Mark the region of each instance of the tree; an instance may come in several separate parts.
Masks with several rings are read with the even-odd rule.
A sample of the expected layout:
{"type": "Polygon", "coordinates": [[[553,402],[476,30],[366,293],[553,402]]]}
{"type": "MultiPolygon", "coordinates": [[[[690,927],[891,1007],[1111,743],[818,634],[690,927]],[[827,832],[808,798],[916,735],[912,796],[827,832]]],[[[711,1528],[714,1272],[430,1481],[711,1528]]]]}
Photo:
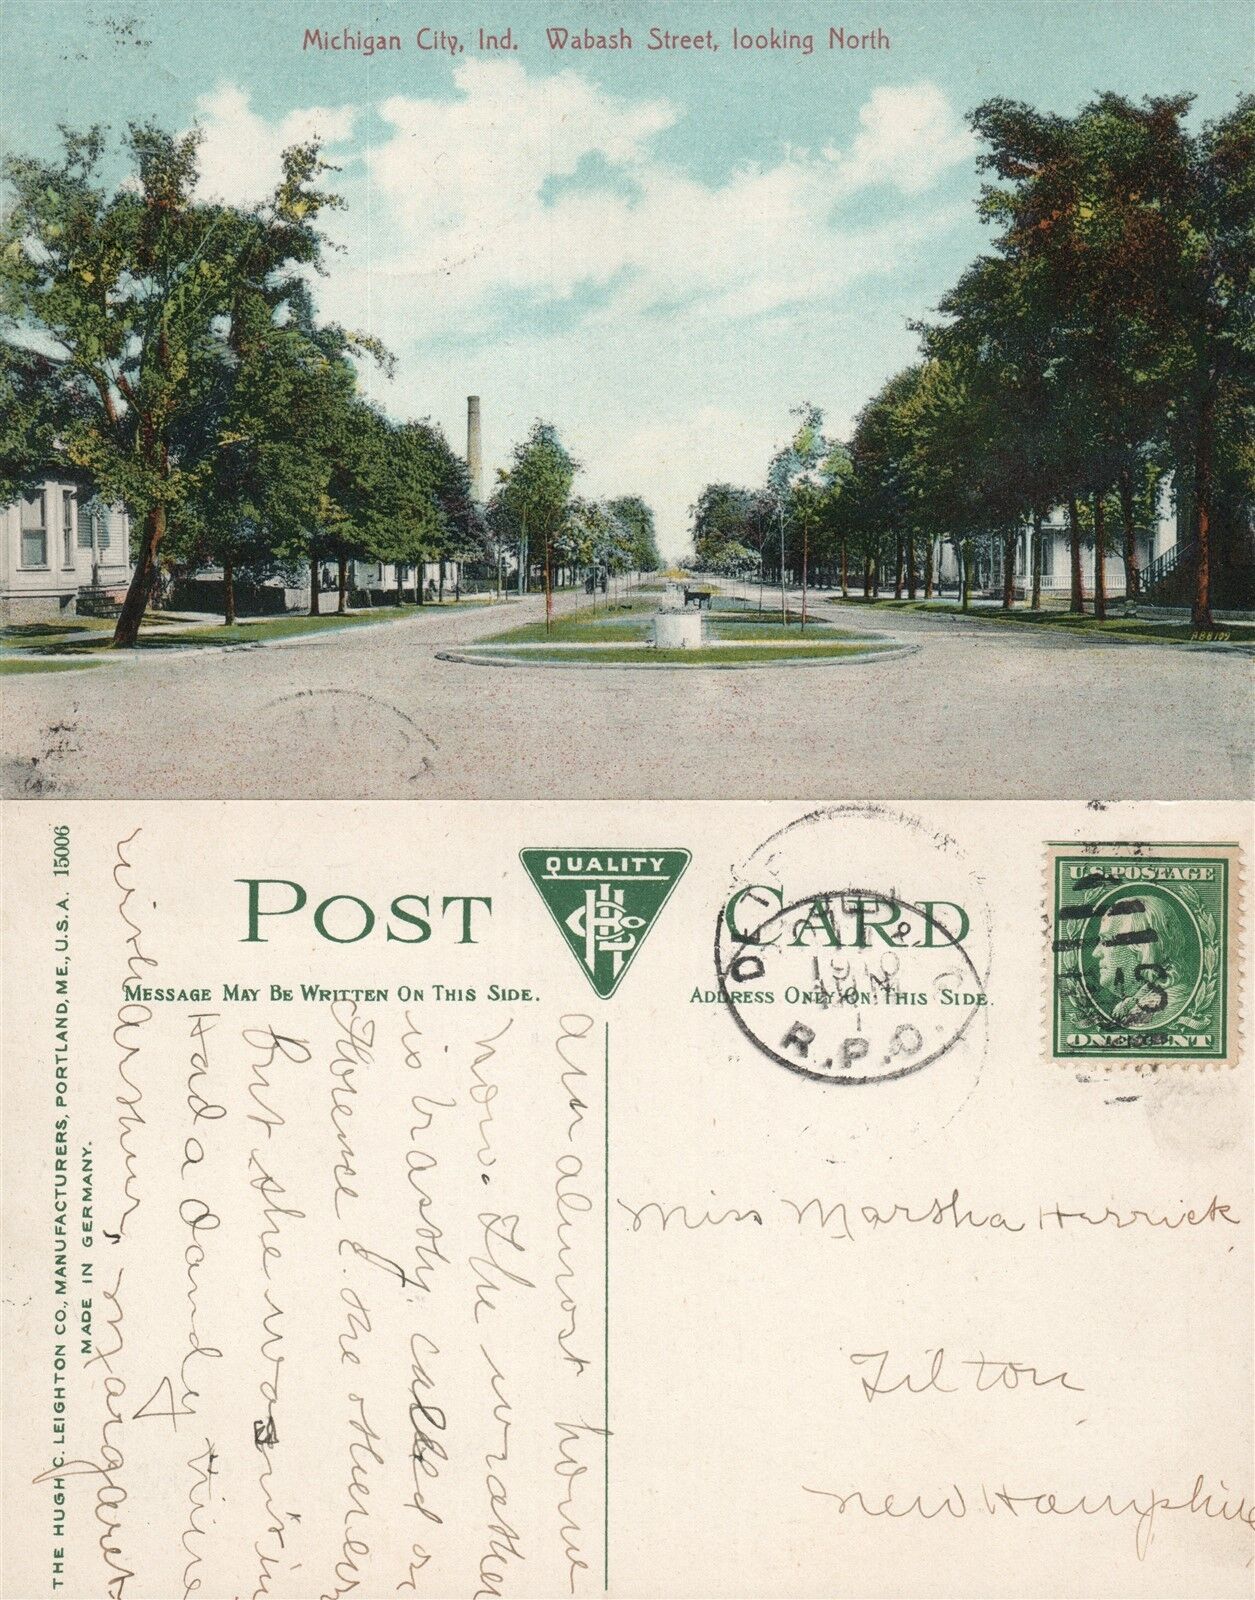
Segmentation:
{"type": "Polygon", "coordinates": [[[864,565],[863,582],[865,596],[878,594],[884,556],[891,547],[895,561],[895,598],[901,597],[909,560],[909,587],[915,589],[915,562],[911,536],[915,526],[911,474],[916,464],[911,454],[912,428],[918,424],[918,412],[909,408],[921,379],[921,369],[915,365],[894,375],[858,413],[849,446],[851,511],[857,510],[855,541],[864,565]]]}
{"type": "Polygon", "coordinates": [[[914,371],[914,383],[902,389],[897,418],[898,439],[907,438],[910,448],[902,454],[894,489],[902,495],[905,514],[910,515],[912,500],[927,492],[929,503],[929,535],[948,536],[960,560],[962,609],[969,608],[976,559],[996,539],[1002,547],[1004,604],[1009,604],[1014,577],[1015,543],[1028,505],[1029,491],[1016,475],[1015,436],[1003,429],[998,390],[989,370],[960,356],[946,359],[935,356],[914,371]]]}
{"type": "Polygon", "coordinates": [[[317,265],[322,251],[317,217],[336,200],[315,186],[326,168],[314,143],[285,151],[282,179],[267,204],[248,210],[196,201],[198,133],[175,137],[150,124],[131,124],[123,143],[135,171],[110,192],[99,177],[106,144],[101,130],[65,134],[59,160],[9,157],[3,170],[15,198],[0,229],[0,317],[6,338],[18,345],[46,347],[56,360],[44,375],[52,409],[64,419],[57,438],[63,458],[89,474],[105,496],[126,502],[140,526],[133,578],[115,631],[115,645],[133,644],[147,605],[166,533],[198,493],[211,468],[215,444],[204,414],[218,406],[223,332],[249,296],[249,286],[262,287],[276,321],[299,283],[299,269],[317,265]]]}
{"type": "MultiPolygon", "coordinates": [[[[1075,390],[1061,370],[1056,310],[1041,281],[1044,275],[1011,258],[980,256],[938,306],[947,323],[920,326],[925,352],[963,372],[973,399],[983,396],[993,437],[985,439],[983,449],[995,447],[1000,461],[994,466],[1021,490],[1004,509],[1010,520],[1004,531],[1004,606],[1013,604],[1012,557],[1019,517],[1026,513],[1032,521],[1029,561],[1032,606],[1040,605],[1041,529],[1046,512],[1068,485],[1075,462],[1064,447],[1070,419],[1079,409],[1075,390]]],[[[1083,609],[1077,548],[1072,609],[1083,609]]],[[[917,473],[917,494],[926,501],[927,489],[917,473]]]]}
{"type": "MultiPolygon", "coordinates": [[[[1235,445],[1218,421],[1222,412],[1243,410],[1255,357],[1255,97],[1242,97],[1233,112],[1193,134],[1185,124],[1192,97],[1149,98],[1139,104],[1105,93],[1071,119],[1043,115],[1021,104],[995,99],[978,108],[972,120],[990,147],[981,164],[1001,181],[985,191],[984,212],[1003,226],[999,249],[1045,274],[1068,336],[1066,352],[1080,392],[1088,392],[1087,428],[1077,436],[1092,464],[1086,490],[1101,495],[1126,471],[1135,472],[1127,447],[1142,443],[1140,417],[1162,396],[1190,478],[1195,578],[1193,624],[1209,628],[1216,454],[1235,445]]],[[[1099,539],[1105,515],[1100,498],[1096,503],[1099,539]]]]}
{"type": "MultiPolygon", "coordinates": [[[[224,374],[222,403],[208,418],[217,445],[209,474],[166,543],[185,564],[220,563],[223,569],[226,622],[234,618],[234,576],[243,571],[256,581],[279,572],[295,581],[300,567],[309,566],[312,609],[317,610],[318,562],[336,551],[332,526],[340,521],[332,504],[333,474],[343,455],[337,438],[349,428],[358,383],[353,358],[371,355],[387,367],[390,358],[375,342],[351,336],[335,325],[316,327],[309,297],[296,288],[290,293],[286,320],[277,324],[260,294],[239,304],[220,354],[224,374]]],[[[396,457],[366,421],[356,447],[373,449],[371,493],[382,503],[384,471],[396,457]]]]}
{"type": "Polygon", "coordinates": [[[494,496],[496,524],[516,527],[527,544],[537,543],[543,552],[547,632],[553,625],[553,546],[566,528],[573,484],[578,466],[562,444],[553,425],[539,419],[513,450],[512,463],[494,496]]]}
{"type": "Polygon", "coordinates": [[[55,363],[49,356],[0,340],[0,504],[6,504],[35,485],[45,476],[48,466],[58,457],[60,437],[72,419],[56,380],[55,363]]]}
{"type": "Polygon", "coordinates": [[[627,570],[631,548],[631,531],[616,515],[608,503],[576,496],[571,500],[562,530],[555,541],[555,552],[561,560],[589,571],[594,599],[603,573],[608,581],[610,574],[627,570]]]}
{"type": "Polygon", "coordinates": [[[708,555],[724,545],[744,538],[750,517],[751,497],[749,490],[726,483],[714,483],[705,486],[690,511],[694,552],[698,562],[703,563],[708,555]]]}
{"type": "Polygon", "coordinates": [[[378,516],[372,528],[371,554],[382,561],[395,563],[397,579],[396,604],[403,604],[406,568],[415,567],[415,602],[422,604],[422,568],[427,561],[441,558],[447,547],[446,519],[441,497],[449,493],[445,440],[437,427],[429,422],[407,422],[395,427],[387,425],[378,482],[378,516]]]}
{"type": "Polygon", "coordinates": [[[710,546],[697,565],[697,570],[728,578],[745,579],[759,571],[761,563],[761,553],[739,541],[729,540],[717,546],[710,546]]]}
{"type": "Polygon", "coordinates": [[[439,594],[443,598],[446,562],[484,558],[487,552],[487,530],[483,516],[472,495],[469,471],[466,461],[453,450],[441,428],[430,422],[419,424],[430,458],[435,478],[435,500],[437,511],[437,541],[435,555],[439,563],[439,594]]]}
{"type": "Polygon", "coordinates": [[[662,562],[657,543],[653,511],[639,495],[626,495],[611,499],[608,507],[628,531],[630,538],[630,569],[639,572],[655,572],[661,568],[662,562]]]}
{"type": "Polygon", "coordinates": [[[805,630],[813,536],[830,525],[832,507],[849,473],[849,460],[843,446],[823,436],[823,411],[806,401],[791,411],[799,422],[791,439],[772,459],[767,472],[767,493],[779,523],[782,549],[782,613],[785,609],[783,580],[784,552],[791,541],[793,570],[801,572],[801,628],[805,630]]]}

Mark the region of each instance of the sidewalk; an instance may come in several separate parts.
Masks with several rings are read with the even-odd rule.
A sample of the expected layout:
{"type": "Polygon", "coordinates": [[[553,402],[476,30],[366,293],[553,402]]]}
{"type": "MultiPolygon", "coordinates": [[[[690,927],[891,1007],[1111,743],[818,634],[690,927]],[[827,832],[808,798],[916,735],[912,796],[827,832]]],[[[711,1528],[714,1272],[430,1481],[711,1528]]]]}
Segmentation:
{"type": "MultiPolygon", "coordinates": [[[[326,610],[314,616],[295,612],[241,619],[225,625],[220,613],[182,612],[168,618],[155,611],[146,617],[136,646],[118,651],[110,647],[114,623],[104,619],[80,627],[58,622],[17,624],[0,631],[0,674],[24,674],[127,662],[255,650],[304,643],[323,643],[362,628],[375,633],[379,625],[410,623],[423,620],[472,623],[481,618],[491,629],[505,608],[523,616],[544,608],[544,596],[534,593],[519,601],[515,596],[474,598],[420,605],[376,606],[340,613],[326,610]]],[[[585,598],[566,589],[554,595],[555,611],[565,611],[585,598]]]]}

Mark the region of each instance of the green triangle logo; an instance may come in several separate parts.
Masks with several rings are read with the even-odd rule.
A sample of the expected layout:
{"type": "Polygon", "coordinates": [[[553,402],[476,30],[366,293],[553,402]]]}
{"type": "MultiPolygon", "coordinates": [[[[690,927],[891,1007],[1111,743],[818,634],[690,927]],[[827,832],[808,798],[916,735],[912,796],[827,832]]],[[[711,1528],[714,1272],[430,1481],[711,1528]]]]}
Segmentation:
{"type": "Polygon", "coordinates": [[[684,849],[561,848],[520,850],[520,860],[596,994],[607,1000],[615,991],[692,857],[684,849]]]}

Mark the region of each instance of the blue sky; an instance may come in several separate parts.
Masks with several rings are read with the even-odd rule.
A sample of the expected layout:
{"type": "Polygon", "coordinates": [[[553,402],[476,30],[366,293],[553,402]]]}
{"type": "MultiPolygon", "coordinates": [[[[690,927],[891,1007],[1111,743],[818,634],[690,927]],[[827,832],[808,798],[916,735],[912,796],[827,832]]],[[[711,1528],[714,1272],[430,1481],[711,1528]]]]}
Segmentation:
{"type": "Polygon", "coordinates": [[[799,401],[814,400],[840,435],[864,400],[915,353],[908,320],[925,314],[986,238],[973,208],[979,182],[965,112],[993,94],[1069,112],[1103,88],[1135,95],[1192,91],[1201,117],[1227,109],[1249,81],[1255,30],[1247,4],[1110,0],[804,5],[755,1],[687,6],[498,0],[482,7],[230,0],[49,4],[6,0],[0,18],[4,146],[50,151],[57,125],[153,117],[170,127],[202,126],[205,192],[256,199],[276,172],[281,147],[317,129],[326,140],[348,208],[332,224],[339,245],[319,298],[328,316],[378,335],[398,357],[394,379],[370,378],[374,397],[395,417],[432,415],[461,443],[466,393],[482,395],[486,461],[497,466],[536,415],[552,419],[586,467],[580,485],[588,494],[639,492],[656,507],[665,549],[684,549],[688,506],[709,479],[758,482],[799,401]],[[397,54],[301,49],[306,28],[400,34],[397,54]],[[546,27],[631,34],[632,51],[551,52],[546,27]],[[732,50],[731,31],[814,34],[814,52],[732,50]],[[650,26],[714,35],[716,51],[647,51],[650,26]],[[828,50],[829,24],[853,33],[883,28],[889,49],[828,50]],[[480,53],[478,27],[513,33],[514,52],[480,53]],[[422,26],[458,37],[462,51],[417,49],[422,26]]]}

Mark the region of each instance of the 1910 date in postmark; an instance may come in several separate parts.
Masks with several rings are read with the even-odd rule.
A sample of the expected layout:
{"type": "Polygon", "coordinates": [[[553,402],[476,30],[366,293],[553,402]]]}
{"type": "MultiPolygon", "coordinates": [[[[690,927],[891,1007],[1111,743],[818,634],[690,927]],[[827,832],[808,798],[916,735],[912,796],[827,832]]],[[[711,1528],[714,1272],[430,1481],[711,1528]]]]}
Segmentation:
{"type": "Polygon", "coordinates": [[[1054,1060],[1104,1062],[1112,1065],[1234,1062],[1237,1054],[1237,1020],[1234,1015],[1239,969],[1239,852],[1235,845],[1104,843],[1049,846],[1053,974],[1050,1051],[1054,1060]]]}

